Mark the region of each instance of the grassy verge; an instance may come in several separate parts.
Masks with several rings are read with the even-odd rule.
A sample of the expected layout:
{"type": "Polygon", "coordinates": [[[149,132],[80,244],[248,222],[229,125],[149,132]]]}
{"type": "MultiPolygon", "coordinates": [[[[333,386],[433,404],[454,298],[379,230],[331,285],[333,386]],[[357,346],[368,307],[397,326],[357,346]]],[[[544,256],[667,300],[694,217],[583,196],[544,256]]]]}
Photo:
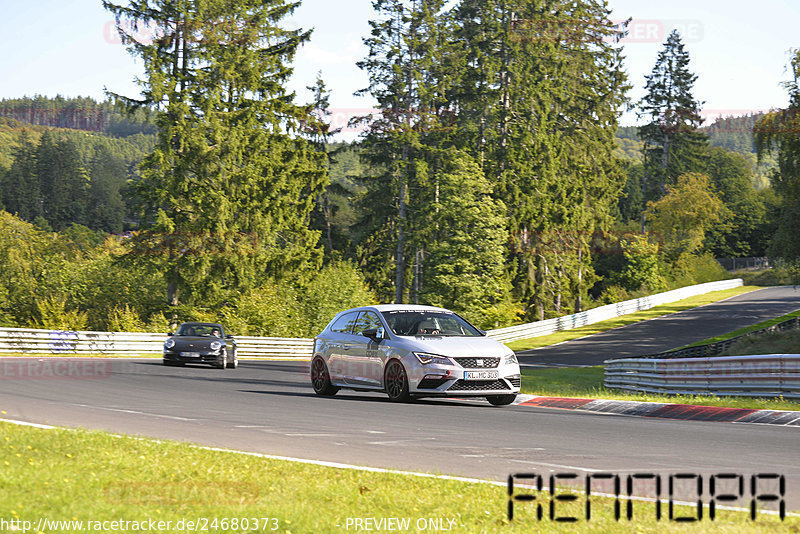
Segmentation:
{"type": "Polygon", "coordinates": [[[800,353],[800,330],[793,330],[791,331],[777,332],[756,337],[743,339],[734,343],[724,355],[734,356],[743,355],[782,354],[796,354],[800,353]]]}
{"type": "Polygon", "coordinates": [[[800,403],[784,399],[764,399],[706,396],[684,395],[669,395],[638,393],[628,393],[605,388],[603,384],[603,367],[538,369],[522,369],[522,392],[535,395],[561,397],[596,398],[648,402],[656,402],[752,409],[789,410],[800,411],[800,403]]]}
{"type": "Polygon", "coordinates": [[[563,342],[646,320],[712,303],[741,294],[762,288],[754,286],[743,286],[736,288],[713,292],[693,297],[672,303],[659,306],[653,308],[585,326],[580,328],[558,332],[545,336],[515,341],[507,344],[512,350],[519,351],[537,348],[563,342]]]}
{"type": "Polygon", "coordinates": [[[800,316],[800,309],[794,312],[746,327],[718,336],[697,342],[687,346],[690,347],[704,345],[726,340],[774,325],[795,317],[800,316]]]}
{"type": "MultiPolygon", "coordinates": [[[[0,448],[3,458],[0,473],[0,519],[37,522],[42,517],[58,521],[83,521],[84,531],[95,522],[170,522],[166,532],[194,531],[185,522],[200,523],[199,532],[266,532],[325,533],[368,530],[355,528],[354,520],[408,519],[411,531],[434,530],[433,525],[448,527],[451,532],[529,532],[541,529],[557,533],[588,532],[696,532],[699,525],[703,532],[798,532],[800,519],[790,516],[784,522],[762,513],[752,522],[746,513],[722,511],[715,521],[709,521],[707,499],[701,524],[680,524],[667,520],[666,502],[661,506],[665,519],[656,521],[652,503],[634,502],[634,521],[615,521],[611,514],[613,500],[592,496],[592,521],[583,520],[583,496],[569,508],[558,502],[559,514],[580,516],[578,524],[536,520],[533,503],[516,502],[514,523],[506,521],[507,492],[503,486],[409,476],[400,474],[354,471],[201,449],[185,444],[115,436],[99,432],[40,429],[0,423],[0,448]],[[176,527],[183,520],[184,530],[176,527]]],[[[153,527],[141,529],[129,523],[111,532],[156,531],[153,527]]],[[[42,532],[75,532],[79,529],[50,527],[42,532]]],[[[694,509],[679,507],[675,515],[690,516],[694,509]]]]}

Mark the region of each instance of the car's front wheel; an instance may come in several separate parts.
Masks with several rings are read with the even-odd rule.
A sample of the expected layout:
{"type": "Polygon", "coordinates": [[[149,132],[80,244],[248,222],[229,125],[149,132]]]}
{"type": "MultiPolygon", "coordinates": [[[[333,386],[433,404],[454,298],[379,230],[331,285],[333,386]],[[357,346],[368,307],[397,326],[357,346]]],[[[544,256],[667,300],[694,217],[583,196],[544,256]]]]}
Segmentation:
{"type": "Polygon", "coordinates": [[[512,404],[516,398],[516,394],[508,394],[506,395],[495,395],[487,396],[486,398],[489,403],[495,406],[500,406],[512,404]]]}
{"type": "Polygon", "coordinates": [[[406,402],[410,400],[409,386],[407,374],[403,365],[399,360],[391,360],[385,369],[384,378],[384,386],[390,400],[394,402],[406,402]]]}
{"type": "Polygon", "coordinates": [[[231,360],[230,358],[227,363],[227,368],[231,368],[233,369],[238,368],[239,361],[238,358],[237,350],[235,348],[232,352],[231,360]]]}
{"type": "Polygon", "coordinates": [[[213,366],[218,369],[224,369],[227,367],[228,361],[227,355],[227,351],[222,350],[215,363],[213,366]]]}
{"type": "Polygon", "coordinates": [[[312,386],[316,394],[324,396],[330,396],[334,395],[339,391],[338,387],[333,386],[325,361],[321,357],[317,356],[313,361],[311,367],[311,378],[312,386]]]}

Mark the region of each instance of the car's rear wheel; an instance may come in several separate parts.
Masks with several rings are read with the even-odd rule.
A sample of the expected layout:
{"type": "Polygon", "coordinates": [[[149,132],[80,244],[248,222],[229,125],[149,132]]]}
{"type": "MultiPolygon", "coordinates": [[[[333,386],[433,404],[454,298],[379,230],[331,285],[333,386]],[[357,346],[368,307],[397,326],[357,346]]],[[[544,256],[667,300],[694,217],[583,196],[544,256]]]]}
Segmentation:
{"type": "Polygon", "coordinates": [[[232,356],[231,358],[227,363],[227,368],[231,368],[233,369],[237,368],[239,363],[237,351],[235,348],[232,352],[232,356]]]}
{"type": "Polygon", "coordinates": [[[227,356],[227,352],[228,351],[222,350],[215,363],[213,366],[218,369],[226,369],[228,360],[227,356]]]}
{"type": "Polygon", "coordinates": [[[409,386],[407,374],[403,365],[399,360],[391,360],[385,369],[384,378],[384,386],[390,400],[394,402],[406,402],[410,400],[409,386]]]}
{"type": "Polygon", "coordinates": [[[516,394],[508,394],[506,395],[491,395],[486,397],[487,401],[491,404],[495,406],[499,406],[508,405],[514,402],[516,398],[516,394]]]}
{"type": "Polygon", "coordinates": [[[324,396],[331,396],[336,394],[339,390],[339,388],[334,386],[331,382],[329,373],[325,362],[322,357],[317,357],[313,360],[310,371],[312,386],[316,394],[324,396]]]}

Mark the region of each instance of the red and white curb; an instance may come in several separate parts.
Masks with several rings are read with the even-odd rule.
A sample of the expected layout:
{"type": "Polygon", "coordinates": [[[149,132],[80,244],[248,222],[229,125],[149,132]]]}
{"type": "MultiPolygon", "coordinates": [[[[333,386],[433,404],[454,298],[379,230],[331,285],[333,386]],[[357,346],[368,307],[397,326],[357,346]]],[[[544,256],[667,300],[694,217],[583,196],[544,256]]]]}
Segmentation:
{"type": "Polygon", "coordinates": [[[662,403],[580,398],[574,398],[519,395],[515,405],[540,407],[634,416],[683,420],[761,424],[800,427],[800,411],[763,410],[662,403]]]}

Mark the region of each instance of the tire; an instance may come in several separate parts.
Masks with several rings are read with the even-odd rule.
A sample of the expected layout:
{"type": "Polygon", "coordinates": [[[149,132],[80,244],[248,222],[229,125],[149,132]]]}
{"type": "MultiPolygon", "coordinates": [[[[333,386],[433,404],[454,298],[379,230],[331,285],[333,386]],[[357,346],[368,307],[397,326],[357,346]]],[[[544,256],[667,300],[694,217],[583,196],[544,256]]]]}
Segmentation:
{"type": "Polygon", "coordinates": [[[216,368],[219,369],[226,369],[228,360],[227,355],[227,351],[223,350],[215,363],[211,365],[216,368]]]}
{"type": "Polygon", "coordinates": [[[402,364],[399,360],[394,359],[389,362],[385,369],[384,376],[384,384],[385,390],[392,402],[408,402],[411,398],[409,391],[409,386],[407,374],[402,364]]]}
{"type": "Polygon", "coordinates": [[[491,395],[486,397],[487,401],[491,404],[495,406],[501,406],[508,405],[514,402],[516,398],[517,394],[507,394],[505,395],[491,395]]]}
{"type": "Polygon", "coordinates": [[[334,396],[339,390],[339,388],[332,385],[326,363],[321,357],[317,356],[312,362],[311,367],[310,374],[312,386],[317,395],[326,396],[334,396]]]}
{"type": "Polygon", "coordinates": [[[235,369],[238,368],[239,361],[238,359],[238,355],[236,349],[234,349],[232,354],[232,358],[227,363],[227,368],[231,369],[235,369]]]}

